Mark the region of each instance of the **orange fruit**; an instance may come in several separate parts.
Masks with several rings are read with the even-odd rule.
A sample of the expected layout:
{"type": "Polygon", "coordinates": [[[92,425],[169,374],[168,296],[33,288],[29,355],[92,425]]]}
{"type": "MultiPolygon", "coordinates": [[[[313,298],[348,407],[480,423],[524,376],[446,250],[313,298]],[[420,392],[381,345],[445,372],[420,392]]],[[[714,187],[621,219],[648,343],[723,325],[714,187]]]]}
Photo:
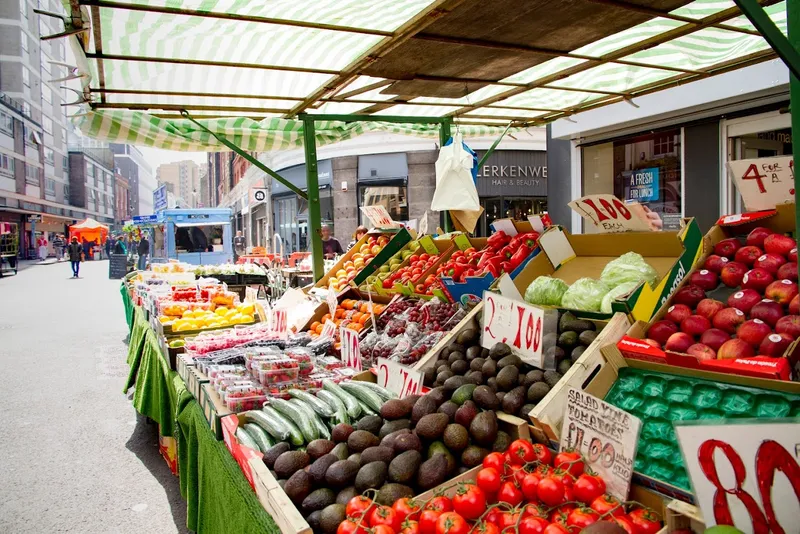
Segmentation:
{"type": "Polygon", "coordinates": [[[321,318],[321,322],[323,323],[328,320],[332,318],[330,314],[331,313],[327,313],[321,318]]]}
{"type": "Polygon", "coordinates": [[[319,325],[315,328],[315,332],[318,334],[321,334],[323,329],[323,325],[322,324],[317,324],[319,325]]]}
{"type": "Polygon", "coordinates": [[[341,304],[344,309],[347,310],[352,310],[354,306],[354,301],[350,299],[345,299],[341,304]]]}
{"type": "Polygon", "coordinates": [[[337,308],[335,312],[335,318],[340,319],[345,316],[345,310],[341,308],[337,308]]]}
{"type": "Polygon", "coordinates": [[[316,329],[321,323],[316,321],[314,322],[312,322],[309,329],[311,331],[316,331],[316,329]]]}
{"type": "Polygon", "coordinates": [[[357,332],[361,331],[363,329],[363,325],[359,323],[354,322],[347,326],[350,328],[356,331],[357,332]]]}
{"type": "Polygon", "coordinates": [[[359,319],[358,323],[362,325],[363,326],[366,322],[366,321],[370,319],[371,316],[368,314],[363,314],[359,319]]]}
{"type": "Polygon", "coordinates": [[[374,304],[373,307],[373,309],[376,315],[378,315],[382,313],[384,311],[385,307],[384,305],[378,304],[374,304]]]}
{"type": "Polygon", "coordinates": [[[362,313],[367,313],[368,311],[368,303],[366,302],[362,302],[360,306],[359,311],[362,313]]]}

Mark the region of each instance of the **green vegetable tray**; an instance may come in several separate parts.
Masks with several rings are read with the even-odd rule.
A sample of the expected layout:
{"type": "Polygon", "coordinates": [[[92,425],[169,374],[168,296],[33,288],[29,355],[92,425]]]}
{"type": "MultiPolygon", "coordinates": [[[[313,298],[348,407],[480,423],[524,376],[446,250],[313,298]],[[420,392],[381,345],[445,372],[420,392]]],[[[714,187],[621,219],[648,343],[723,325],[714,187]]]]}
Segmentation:
{"type": "Polygon", "coordinates": [[[684,466],[679,444],[673,426],[673,421],[748,418],[779,418],[800,416],[800,396],[762,389],[649,371],[627,367],[619,369],[618,378],[604,400],[642,419],[642,425],[634,468],[634,472],[691,492],[691,485],[684,466]]]}

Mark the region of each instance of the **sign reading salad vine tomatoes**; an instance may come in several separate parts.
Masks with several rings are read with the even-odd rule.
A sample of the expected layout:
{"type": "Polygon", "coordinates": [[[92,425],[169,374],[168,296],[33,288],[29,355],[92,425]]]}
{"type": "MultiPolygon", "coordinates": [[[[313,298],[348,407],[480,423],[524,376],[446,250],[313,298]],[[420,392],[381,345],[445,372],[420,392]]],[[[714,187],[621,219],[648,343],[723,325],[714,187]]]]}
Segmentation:
{"type": "Polygon", "coordinates": [[[798,532],[798,516],[800,509],[800,423],[778,420],[752,420],[727,421],[716,424],[705,421],[675,422],[675,428],[697,503],[701,509],[706,526],[719,525],[731,525],[744,532],[757,534],[798,532]]]}

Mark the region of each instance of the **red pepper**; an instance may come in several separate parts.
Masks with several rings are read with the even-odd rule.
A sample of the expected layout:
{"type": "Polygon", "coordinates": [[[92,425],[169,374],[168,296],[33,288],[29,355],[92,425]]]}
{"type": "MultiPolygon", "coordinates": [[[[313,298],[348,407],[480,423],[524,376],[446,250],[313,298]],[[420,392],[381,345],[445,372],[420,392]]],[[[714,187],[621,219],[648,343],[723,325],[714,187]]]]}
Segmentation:
{"type": "Polygon", "coordinates": [[[533,249],[529,246],[525,244],[521,244],[517,249],[509,261],[510,261],[512,271],[515,269],[526,259],[533,249]]]}
{"type": "Polygon", "coordinates": [[[503,261],[501,265],[502,272],[509,273],[510,273],[513,269],[512,265],[510,261],[503,261]]]}
{"type": "Polygon", "coordinates": [[[495,256],[488,261],[490,262],[487,262],[486,267],[491,266],[499,273],[500,271],[502,262],[506,259],[502,256],[495,256]]]}
{"type": "Polygon", "coordinates": [[[505,247],[499,252],[504,261],[505,260],[510,260],[513,255],[514,255],[515,251],[514,247],[510,245],[509,245],[505,247]]]}
{"type": "Polygon", "coordinates": [[[499,278],[500,274],[498,267],[491,263],[491,262],[486,264],[485,272],[487,272],[491,274],[494,278],[499,278]]]}
{"type": "Polygon", "coordinates": [[[494,252],[489,250],[486,250],[482,255],[479,260],[476,267],[483,268],[490,259],[495,256],[494,252]]]}
{"type": "Polygon", "coordinates": [[[465,264],[454,263],[451,268],[446,271],[446,275],[451,277],[455,280],[460,278],[466,268],[465,264]]]}
{"type": "Polygon", "coordinates": [[[534,231],[535,232],[529,232],[519,235],[520,241],[532,249],[537,246],[538,239],[539,237],[539,233],[534,231]]]}
{"type": "Polygon", "coordinates": [[[501,247],[505,245],[509,239],[507,235],[504,231],[499,231],[487,238],[487,245],[491,247],[497,246],[501,247]]]}

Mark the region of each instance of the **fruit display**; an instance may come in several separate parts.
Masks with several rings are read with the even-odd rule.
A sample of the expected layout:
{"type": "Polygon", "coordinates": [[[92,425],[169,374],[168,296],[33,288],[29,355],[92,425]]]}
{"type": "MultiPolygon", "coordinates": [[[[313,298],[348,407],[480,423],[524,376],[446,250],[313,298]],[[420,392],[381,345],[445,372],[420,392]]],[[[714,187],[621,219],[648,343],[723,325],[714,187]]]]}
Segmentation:
{"type": "Polygon", "coordinates": [[[383,265],[379,267],[376,273],[376,276],[381,283],[382,287],[387,287],[382,284],[386,279],[393,275],[401,266],[404,262],[416,252],[420,245],[418,241],[411,241],[402,249],[396,253],[383,265]]]}
{"type": "Polygon", "coordinates": [[[373,259],[389,242],[391,238],[389,236],[381,234],[371,234],[366,236],[365,241],[358,245],[358,249],[346,260],[336,272],[332,272],[328,280],[328,286],[333,288],[337,292],[343,290],[365,266],[369,264],[373,259]]]}
{"type": "Polygon", "coordinates": [[[551,453],[546,447],[523,440],[514,440],[506,453],[494,452],[486,455],[473,477],[438,489],[434,494],[415,497],[402,496],[387,504],[380,493],[372,496],[358,495],[343,503],[334,502],[321,510],[318,522],[310,522],[314,531],[323,534],[351,534],[373,532],[384,534],[446,534],[493,533],[546,534],[587,532],[604,533],[654,534],[662,529],[661,517],[654,511],[636,502],[622,502],[607,492],[604,478],[590,472],[581,456],[574,452],[551,453]]]}
{"type": "Polygon", "coordinates": [[[424,252],[418,255],[413,255],[409,257],[407,265],[399,268],[387,277],[382,280],[382,287],[389,290],[397,285],[405,285],[409,291],[421,294],[425,294],[428,287],[433,286],[436,281],[435,274],[430,274],[423,279],[423,275],[431,269],[440,259],[440,254],[435,254],[431,255],[424,252]]]}
{"type": "Polygon", "coordinates": [[[171,326],[172,332],[177,332],[199,330],[237,325],[252,324],[255,320],[255,312],[253,304],[236,304],[230,309],[223,306],[215,307],[214,311],[207,309],[186,309],[178,319],[172,316],[163,316],[158,319],[162,324],[171,326]]]}
{"type": "MultiPolygon", "coordinates": [[[[361,332],[371,324],[370,302],[367,300],[347,299],[343,299],[337,306],[333,316],[326,312],[318,321],[312,321],[309,326],[308,332],[312,339],[316,340],[322,334],[326,321],[331,320],[337,327],[334,333],[333,345],[332,345],[334,352],[339,350],[340,336],[338,327],[344,327],[353,330],[357,332],[361,332]]],[[[384,311],[387,307],[382,304],[372,303],[372,310],[378,318],[384,311]]]]}
{"type": "Polygon", "coordinates": [[[700,360],[749,358],[758,356],[781,357],[800,334],[800,299],[796,277],[797,272],[796,245],[793,239],[777,234],[766,228],[756,228],[747,236],[744,247],[737,238],[721,239],[699,269],[691,273],[686,284],[677,291],[663,317],[651,325],[647,332],[648,343],[668,351],[690,354],[700,360]]]}
{"type": "Polygon", "coordinates": [[[196,277],[212,277],[220,275],[225,276],[233,276],[238,274],[247,275],[257,275],[262,276],[266,273],[261,266],[255,263],[247,263],[237,264],[228,263],[220,265],[200,265],[194,266],[193,271],[196,277]]]}

